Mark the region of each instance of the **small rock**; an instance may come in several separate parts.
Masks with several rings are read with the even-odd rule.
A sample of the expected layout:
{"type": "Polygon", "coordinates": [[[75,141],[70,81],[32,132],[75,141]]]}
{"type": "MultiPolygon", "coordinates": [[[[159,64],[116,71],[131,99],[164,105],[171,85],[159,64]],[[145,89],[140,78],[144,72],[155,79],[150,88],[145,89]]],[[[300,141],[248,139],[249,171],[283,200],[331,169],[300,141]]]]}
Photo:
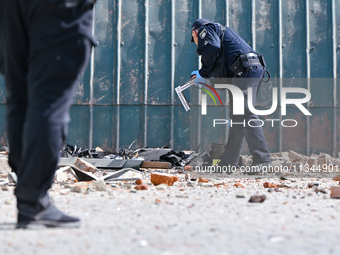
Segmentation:
{"type": "Polygon", "coordinates": [[[265,201],[266,197],[265,195],[254,195],[253,197],[252,195],[248,202],[255,203],[261,203],[265,201]]]}
{"type": "Polygon", "coordinates": [[[198,185],[205,188],[212,187],[213,187],[215,186],[211,183],[199,183],[198,185]]]}
{"type": "Polygon", "coordinates": [[[188,187],[196,187],[197,186],[197,182],[188,181],[187,184],[188,187]]]}
{"type": "Polygon", "coordinates": [[[61,190],[58,192],[62,195],[66,195],[69,194],[70,190],[71,189],[63,189],[65,190],[61,190]]]}
{"type": "Polygon", "coordinates": [[[160,190],[166,190],[169,186],[166,184],[161,184],[155,187],[157,188],[155,189],[160,190]]]}
{"type": "Polygon", "coordinates": [[[317,186],[313,186],[313,190],[317,193],[320,193],[318,192],[325,194],[327,194],[327,191],[323,188],[318,188],[317,186]]]}
{"type": "Polygon", "coordinates": [[[12,203],[12,201],[8,199],[3,202],[8,205],[12,203]]]}
{"type": "Polygon", "coordinates": [[[308,183],[307,187],[310,188],[312,188],[314,185],[314,183],[308,183]]]}
{"type": "Polygon", "coordinates": [[[104,180],[102,179],[100,179],[96,181],[92,181],[89,186],[89,188],[91,188],[98,191],[104,191],[108,190],[106,188],[106,184],[104,180]]]}
{"type": "Polygon", "coordinates": [[[119,186],[123,187],[123,186],[126,184],[121,181],[118,181],[115,183],[119,186]]]}
{"type": "Polygon", "coordinates": [[[130,190],[130,193],[137,193],[137,191],[135,190],[130,190]]]}
{"type": "Polygon", "coordinates": [[[125,183],[123,187],[126,189],[131,189],[135,187],[136,186],[132,183],[125,183]]]}
{"type": "Polygon", "coordinates": [[[176,195],[176,198],[189,198],[189,196],[185,195],[176,195]]]}
{"type": "Polygon", "coordinates": [[[238,192],[237,190],[236,197],[239,198],[245,198],[246,196],[246,192],[243,190],[239,190],[238,192]]]}
{"type": "Polygon", "coordinates": [[[185,174],[185,180],[188,181],[190,180],[190,174],[186,173],[188,174],[185,174]]]}
{"type": "Polygon", "coordinates": [[[8,191],[9,190],[8,185],[3,185],[5,186],[1,186],[1,189],[4,191],[8,191]]]}

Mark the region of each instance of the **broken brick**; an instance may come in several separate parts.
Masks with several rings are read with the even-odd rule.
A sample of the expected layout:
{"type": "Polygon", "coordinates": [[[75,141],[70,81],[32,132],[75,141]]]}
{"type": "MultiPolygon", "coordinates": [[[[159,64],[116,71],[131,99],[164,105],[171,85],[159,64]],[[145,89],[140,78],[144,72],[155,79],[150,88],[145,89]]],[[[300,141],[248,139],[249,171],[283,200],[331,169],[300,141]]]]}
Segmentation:
{"type": "Polygon", "coordinates": [[[239,183],[235,183],[233,186],[237,188],[245,188],[245,186],[243,184],[239,183]]]}
{"type": "Polygon", "coordinates": [[[163,184],[167,184],[168,186],[172,186],[174,182],[178,181],[179,178],[176,176],[168,174],[152,173],[151,174],[151,183],[153,183],[155,185],[163,184]]]}
{"type": "Polygon", "coordinates": [[[222,186],[226,187],[226,184],[224,183],[218,183],[214,184],[215,187],[219,187],[222,186]]]}
{"type": "Polygon", "coordinates": [[[136,185],[134,188],[137,190],[148,190],[148,186],[145,184],[139,184],[141,185],[136,185]]]}
{"type": "Polygon", "coordinates": [[[91,164],[79,158],[78,157],[75,163],[75,166],[79,168],[81,170],[86,171],[84,172],[89,172],[93,173],[97,171],[97,168],[91,164]]]}
{"type": "Polygon", "coordinates": [[[142,185],[143,183],[142,179],[139,179],[134,182],[138,185],[142,185]]]}
{"type": "Polygon", "coordinates": [[[267,182],[263,183],[264,188],[277,188],[277,185],[267,182]]]}
{"type": "Polygon", "coordinates": [[[184,167],[184,171],[192,171],[193,169],[193,167],[189,165],[188,165],[184,167]]]}
{"type": "Polygon", "coordinates": [[[340,197],[340,186],[334,186],[330,188],[331,193],[330,196],[331,198],[335,198],[339,199],[340,197]]]}
{"type": "Polygon", "coordinates": [[[340,181],[340,174],[336,176],[332,179],[335,181],[340,181]]]}
{"type": "Polygon", "coordinates": [[[201,183],[208,183],[209,181],[209,180],[205,178],[199,177],[199,178],[198,182],[201,183]]]}

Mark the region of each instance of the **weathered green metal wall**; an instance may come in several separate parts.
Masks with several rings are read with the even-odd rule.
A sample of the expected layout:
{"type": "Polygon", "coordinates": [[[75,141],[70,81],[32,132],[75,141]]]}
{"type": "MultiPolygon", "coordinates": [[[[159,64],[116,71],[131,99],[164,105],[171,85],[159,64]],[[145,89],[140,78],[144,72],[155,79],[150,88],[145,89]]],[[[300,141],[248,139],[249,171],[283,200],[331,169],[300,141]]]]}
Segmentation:
{"type": "MultiPolygon", "coordinates": [[[[173,89],[189,79],[191,71],[198,69],[199,63],[194,44],[190,42],[190,30],[192,22],[200,16],[229,26],[243,37],[248,43],[265,56],[269,71],[275,78],[335,78],[339,76],[339,55],[340,3],[335,0],[239,0],[195,0],[96,0],[94,32],[100,45],[95,49],[91,62],[82,79],[71,113],[72,120],[69,126],[69,143],[81,146],[94,147],[99,146],[103,149],[113,151],[119,148],[126,148],[135,140],[133,148],[144,146],[154,147],[169,146],[177,150],[190,148],[190,139],[200,139],[195,135],[190,135],[190,113],[185,112],[173,89]]],[[[339,151],[340,129],[340,112],[338,99],[340,95],[337,82],[330,79],[329,83],[312,86],[310,81],[304,86],[311,89],[312,99],[309,106],[313,116],[305,120],[307,125],[295,130],[266,128],[265,133],[270,151],[288,150],[292,145],[299,144],[301,153],[311,153],[321,151],[335,154],[339,151]]],[[[0,76],[0,143],[6,144],[5,119],[5,92],[3,80],[0,76]]],[[[267,96],[273,86],[281,85],[272,83],[263,87],[258,100],[263,107],[271,104],[267,96]]],[[[296,109],[291,108],[288,115],[297,118],[304,118],[296,109]]]]}

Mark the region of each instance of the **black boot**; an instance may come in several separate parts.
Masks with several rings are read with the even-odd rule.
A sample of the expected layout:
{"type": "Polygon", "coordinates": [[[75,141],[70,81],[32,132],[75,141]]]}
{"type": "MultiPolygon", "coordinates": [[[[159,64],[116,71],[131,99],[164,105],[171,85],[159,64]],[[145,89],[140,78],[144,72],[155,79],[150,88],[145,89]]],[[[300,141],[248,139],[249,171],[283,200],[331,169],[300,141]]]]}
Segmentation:
{"type": "Polygon", "coordinates": [[[80,227],[80,219],[75,217],[68,216],[55,207],[54,205],[50,204],[45,208],[40,207],[42,206],[26,203],[22,203],[18,202],[18,218],[16,228],[19,229],[28,229],[51,228],[55,228],[53,227],[62,228],[75,228],[80,227]]]}

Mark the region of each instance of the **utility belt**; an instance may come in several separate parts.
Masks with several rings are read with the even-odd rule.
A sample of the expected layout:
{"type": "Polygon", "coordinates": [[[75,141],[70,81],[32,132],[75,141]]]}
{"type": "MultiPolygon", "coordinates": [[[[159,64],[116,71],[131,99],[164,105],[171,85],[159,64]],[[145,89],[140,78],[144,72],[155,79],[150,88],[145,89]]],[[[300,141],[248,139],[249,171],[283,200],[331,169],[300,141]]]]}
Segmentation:
{"type": "Polygon", "coordinates": [[[248,54],[243,54],[238,57],[229,68],[235,76],[240,76],[243,74],[241,73],[247,72],[254,66],[259,65],[263,66],[265,69],[266,65],[265,60],[261,54],[251,53],[246,53],[248,54]]]}

